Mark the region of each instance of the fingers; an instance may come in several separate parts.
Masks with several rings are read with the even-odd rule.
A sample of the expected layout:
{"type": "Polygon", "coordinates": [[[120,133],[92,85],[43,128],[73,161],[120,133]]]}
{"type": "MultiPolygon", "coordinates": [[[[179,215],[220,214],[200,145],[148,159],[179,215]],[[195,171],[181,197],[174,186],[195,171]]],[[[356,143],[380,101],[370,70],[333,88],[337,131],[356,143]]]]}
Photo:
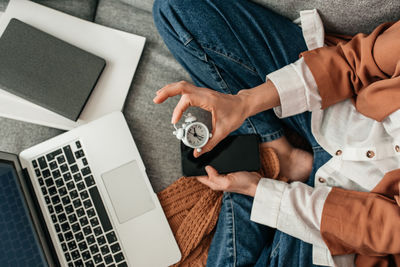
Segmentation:
{"type": "Polygon", "coordinates": [[[190,105],[190,101],[188,96],[187,98],[187,95],[183,95],[178,103],[175,108],[172,116],[171,123],[175,124],[181,119],[182,115],[190,105]]]}
{"type": "Polygon", "coordinates": [[[209,176],[200,176],[196,177],[198,181],[209,187],[213,190],[221,190],[221,186],[219,185],[218,180],[222,178],[214,168],[210,166],[208,166],[205,168],[208,175],[209,176]]]}
{"type": "Polygon", "coordinates": [[[158,104],[162,103],[167,99],[170,97],[172,97],[183,93],[183,90],[188,83],[183,81],[180,82],[169,84],[157,91],[156,96],[153,100],[154,103],[158,104]]]}

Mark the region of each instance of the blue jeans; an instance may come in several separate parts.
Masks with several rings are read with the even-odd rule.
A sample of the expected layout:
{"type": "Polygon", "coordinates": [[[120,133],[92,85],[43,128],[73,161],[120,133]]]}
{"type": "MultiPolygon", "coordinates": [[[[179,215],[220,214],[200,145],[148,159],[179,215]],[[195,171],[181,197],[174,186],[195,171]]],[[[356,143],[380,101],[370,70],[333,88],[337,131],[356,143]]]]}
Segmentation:
{"type": "MultiPolygon", "coordinates": [[[[295,61],[298,57],[299,53],[307,49],[301,30],[297,25],[265,8],[246,0],[155,0],[153,11],[155,23],[168,48],[183,67],[188,71],[196,85],[213,89],[224,93],[235,94],[240,90],[257,86],[265,82],[266,75],[295,61]]],[[[312,246],[277,230],[249,221],[253,198],[238,194],[225,193],[215,234],[209,252],[207,266],[312,266],[312,246]]],[[[259,134],[263,143],[280,138],[283,134],[282,125],[286,124],[305,138],[310,144],[314,153],[313,170],[307,183],[313,187],[315,171],[329,159],[330,155],[317,144],[311,132],[311,114],[307,112],[281,120],[277,118],[271,109],[248,118],[234,134],[259,134]]]]}

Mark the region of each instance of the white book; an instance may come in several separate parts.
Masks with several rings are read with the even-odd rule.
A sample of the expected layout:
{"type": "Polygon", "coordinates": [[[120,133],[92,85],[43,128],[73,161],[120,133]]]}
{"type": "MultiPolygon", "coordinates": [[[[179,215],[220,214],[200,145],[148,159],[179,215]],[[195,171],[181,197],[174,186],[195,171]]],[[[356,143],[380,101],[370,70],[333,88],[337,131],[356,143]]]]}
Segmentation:
{"type": "Polygon", "coordinates": [[[86,21],[27,0],[10,0],[7,8],[0,18],[0,36],[4,31],[11,18],[16,18],[62,40],[94,54],[106,60],[106,66],[99,80],[79,118],[76,122],[62,116],[5,91],[0,88],[0,116],[60,129],[68,130],[96,119],[114,111],[122,111],[125,100],[127,95],[145,43],[145,38],[140,36],[128,33],[86,21]]]}

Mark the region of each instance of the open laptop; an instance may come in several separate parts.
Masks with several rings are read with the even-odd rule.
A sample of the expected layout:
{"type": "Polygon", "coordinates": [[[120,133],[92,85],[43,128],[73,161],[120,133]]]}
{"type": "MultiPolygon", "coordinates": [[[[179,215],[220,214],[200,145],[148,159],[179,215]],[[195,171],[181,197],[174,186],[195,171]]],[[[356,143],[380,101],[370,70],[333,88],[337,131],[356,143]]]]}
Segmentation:
{"type": "Polygon", "coordinates": [[[156,195],[153,190],[147,177],[143,163],[122,113],[115,112],[23,151],[19,156],[5,153],[0,153],[1,210],[3,218],[0,232],[2,252],[0,254],[0,266],[163,266],[168,266],[179,261],[181,254],[156,195]]]}

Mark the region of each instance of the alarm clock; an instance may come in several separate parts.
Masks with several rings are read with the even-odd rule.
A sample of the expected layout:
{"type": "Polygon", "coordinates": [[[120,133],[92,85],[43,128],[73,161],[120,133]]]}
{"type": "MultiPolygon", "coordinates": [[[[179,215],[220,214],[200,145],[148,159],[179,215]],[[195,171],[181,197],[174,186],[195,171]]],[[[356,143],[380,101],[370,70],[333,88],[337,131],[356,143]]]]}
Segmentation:
{"type": "Polygon", "coordinates": [[[207,127],[204,123],[196,121],[196,117],[189,113],[185,117],[185,123],[180,127],[182,128],[177,128],[175,123],[174,125],[175,131],[172,133],[187,146],[195,149],[199,152],[201,152],[202,148],[208,141],[212,136],[207,127]]]}

